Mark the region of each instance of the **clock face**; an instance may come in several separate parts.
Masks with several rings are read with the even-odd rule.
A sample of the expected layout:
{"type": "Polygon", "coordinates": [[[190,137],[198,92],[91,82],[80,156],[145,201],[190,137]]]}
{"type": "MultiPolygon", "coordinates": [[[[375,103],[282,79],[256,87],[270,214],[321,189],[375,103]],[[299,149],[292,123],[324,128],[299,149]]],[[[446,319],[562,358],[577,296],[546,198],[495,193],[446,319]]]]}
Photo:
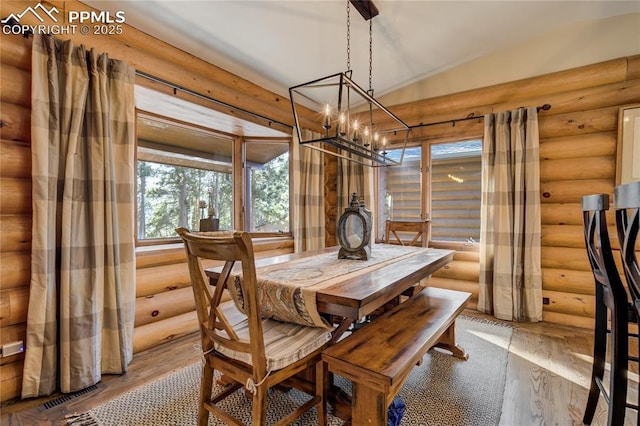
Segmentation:
{"type": "Polygon", "coordinates": [[[348,251],[355,251],[360,249],[369,243],[369,232],[367,232],[367,224],[363,215],[356,212],[347,212],[341,216],[338,224],[337,233],[338,240],[341,247],[348,251]]]}

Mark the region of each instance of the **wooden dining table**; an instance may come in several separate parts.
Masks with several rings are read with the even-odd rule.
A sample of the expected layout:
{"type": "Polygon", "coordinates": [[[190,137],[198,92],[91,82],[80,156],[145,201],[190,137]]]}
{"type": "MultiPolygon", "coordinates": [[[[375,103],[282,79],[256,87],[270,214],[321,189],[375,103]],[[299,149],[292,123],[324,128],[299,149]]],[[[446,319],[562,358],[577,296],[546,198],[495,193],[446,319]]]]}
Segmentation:
{"type": "MultiPolygon", "coordinates": [[[[313,274],[315,293],[315,308],[320,315],[329,322],[338,326],[333,329],[333,340],[339,339],[352,323],[365,318],[389,303],[393,303],[408,289],[434,273],[452,260],[454,254],[453,250],[414,247],[410,248],[387,244],[374,244],[372,251],[372,261],[350,260],[357,270],[340,274],[328,272],[328,277],[319,279],[313,274]],[[375,253],[384,251],[391,252],[384,261],[375,262],[375,253]],[[393,255],[394,250],[399,251],[397,256],[393,255]]],[[[326,268],[331,271],[340,269],[333,264],[333,257],[337,261],[339,247],[332,247],[323,249],[275,256],[255,260],[257,281],[261,283],[261,272],[269,268],[272,272],[275,267],[279,271],[291,271],[292,275],[299,276],[303,271],[295,272],[295,268],[302,269],[316,268],[323,263],[329,263],[326,268]]],[[[209,268],[205,271],[214,284],[219,274],[220,268],[209,268]]],[[[269,284],[273,284],[274,279],[269,278],[269,284]]]]}

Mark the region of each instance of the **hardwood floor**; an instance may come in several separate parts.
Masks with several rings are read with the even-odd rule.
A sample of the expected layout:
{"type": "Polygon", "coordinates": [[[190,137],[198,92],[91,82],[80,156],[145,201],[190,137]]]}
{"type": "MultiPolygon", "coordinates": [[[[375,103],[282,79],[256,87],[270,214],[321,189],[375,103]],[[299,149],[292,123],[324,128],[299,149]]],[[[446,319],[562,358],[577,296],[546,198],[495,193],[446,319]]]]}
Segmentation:
{"type": "MultiPolygon", "coordinates": [[[[592,340],[590,331],[545,323],[541,324],[516,324],[510,350],[501,426],[553,425],[580,425],[587,395],[591,369],[592,340]]],[[[17,425],[59,425],[65,423],[65,414],[81,413],[135,387],[199,360],[198,335],[194,334],[134,356],[128,374],[121,376],[105,376],[94,391],[76,397],[47,409],[42,406],[45,402],[57,399],[62,395],[3,404],[1,411],[0,424],[4,426],[17,425]]],[[[636,365],[631,365],[631,378],[630,399],[637,401],[638,370],[636,365]]],[[[601,398],[593,425],[606,425],[605,399],[601,398]]],[[[625,425],[636,425],[636,412],[628,408],[625,425]]],[[[491,317],[466,310],[463,314],[487,318],[491,317]]]]}

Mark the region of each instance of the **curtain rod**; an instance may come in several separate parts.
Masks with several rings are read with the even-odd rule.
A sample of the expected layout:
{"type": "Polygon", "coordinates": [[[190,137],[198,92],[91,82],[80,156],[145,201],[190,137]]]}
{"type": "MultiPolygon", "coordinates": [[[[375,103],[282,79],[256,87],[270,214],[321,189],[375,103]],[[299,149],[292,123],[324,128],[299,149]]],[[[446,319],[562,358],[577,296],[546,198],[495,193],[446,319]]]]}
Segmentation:
{"type": "MultiPolygon", "coordinates": [[[[470,116],[462,118],[446,120],[441,121],[437,122],[425,123],[421,123],[417,125],[409,126],[411,129],[430,126],[451,123],[454,127],[456,122],[471,120],[476,119],[483,119],[485,116],[477,116],[472,113],[470,116]]],[[[536,108],[538,112],[541,110],[547,111],[552,108],[550,104],[545,104],[537,107],[536,108]]]]}
{"type": "Polygon", "coordinates": [[[174,89],[174,95],[178,89],[179,90],[201,99],[209,101],[216,104],[251,116],[268,122],[268,128],[274,123],[292,129],[293,129],[293,126],[265,116],[247,110],[196,92],[184,87],[152,75],[138,70],[135,71],[136,75],[147,79],[151,81],[163,84],[174,89]]]}

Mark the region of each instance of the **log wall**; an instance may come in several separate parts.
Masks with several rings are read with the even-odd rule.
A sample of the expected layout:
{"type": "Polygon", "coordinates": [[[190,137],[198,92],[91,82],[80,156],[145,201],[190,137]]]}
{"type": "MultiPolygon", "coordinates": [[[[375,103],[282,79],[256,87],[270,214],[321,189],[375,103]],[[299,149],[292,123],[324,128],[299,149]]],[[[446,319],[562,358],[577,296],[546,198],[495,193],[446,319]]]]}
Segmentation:
{"type": "MultiPolygon", "coordinates": [[[[592,327],[594,311],[594,284],[584,247],[580,201],[583,195],[594,193],[607,193],[612,195],[615,184],[618,122],[618,111],[621,106],[640,103],[640,56],[626,57],[527,79],[398,105],[390,109],[410,125],[474,116],[526,106],[538,106],[549,104],[551,109],[539,111],[542,233],[543,317],[546,321],[582,327],[592,327]]],[[[429,284],[440,287],[465,290],[473,293],[472,307],[477,306],[479,266],[477,254],[469,254],[470,247],[462,246],[451,264],[433,275],[429,284]]],[[[415,144],[423,140],[441,142],[483,137],[483,118],[461,122],[420,128],[411,133],[415,144]]],[[[614,221],[612,214],[608,217],[612,225],[614,221]]],[[[615,237],[614,228],[609,234],[615,237]]]]}
{"type": "MultiPolygon", "coordinates": [[[[31,40],[15,35],[1,34],[0,42],[0,344],[25,339],[31,265],[31,159],[30,134],[31,40]]],[[[289,101],[148,36],[127,26],[122,37],[84,36],[73,41],[109,53],[111,57],[125,60],[139,69],[212,97],[227,98],[230,104],[271,117],[288,124],[292,121],[289,101]]],[[[165,249],[143,248],[137,252],[136,292],[137,296],[134,338],[134,354],[151,347],[197,331],[193,297],[183,248],[179,246],[165,249]]],[[[4,402],[20,396],[24,354],[0,358],[0,401],[4,402]]],[[[256,257],[293,252],[293,241],[285,237],[255,241],[256,257]]],[[[22,11],[28,2],[3,2],[0,6],[0,15],[4,16],[22,11]]],[[[80,3],[71,1],[64,4],[67,9],[81,10],[88,8],[80,3]]],[[[61,2],[51,2],[59,7],[61,2]]]]}
{"type": "MultiPolygon", "coordinates": [[[[611,194],[614,186],[618,107],[640,102],[640,58],[636,55],[524,80],[399,105],[391,109],[410,125],[495,112],[527,105],[551,104],[551,110],[540,112],[542,212],[542,242],[543,292],[549,303],[544,308],[544,321],[590,327],[593,315],[593,286],[582,240],[579,206],[580,197],[588,193],[602,192],[611,194]]],[[[31,213],[30,89],[31,40],[18,36],[1,34],[0,44],[0,344],[25,339],[25,325],[30,274],[31,213]]],[[[128,62],[138,69],[202,94],[272,118],[286,125],[293,124],[288,100],[127,26],[121,36],[68,36],[77,44],[84,44],[128,62]]],[[[137,260],[137,298],[134,353],[196,330],[193,310],[189,303],[187,270],[181,248],[140,251],[137,260]]],[[[474,247],[460,247],[452,263],[431,278],[430,285],[471,291],[477,301],[478,263],[474,247]]],[[[482,137],[483,122],[479,119],[459,123],[454,127],[448,125],[424,127],[413,132],[414,140],[448,141],[482,137]]],[[[22,377],[22,354],[0,359],[0,401],[19,396],[22,377]]],[[[334,159],[326,156],[326,245],[335,245],[336,165],[334,159]]],[[[264,242],[262,256],[292,251],[292,240],[264,242]]],[[[1,2],[0,16],[22,12],[27,2],[1,2]]],[[[88,6],[76,1],[51,1],[42,3],[70,10],[87,10],[88,6]]]]}

